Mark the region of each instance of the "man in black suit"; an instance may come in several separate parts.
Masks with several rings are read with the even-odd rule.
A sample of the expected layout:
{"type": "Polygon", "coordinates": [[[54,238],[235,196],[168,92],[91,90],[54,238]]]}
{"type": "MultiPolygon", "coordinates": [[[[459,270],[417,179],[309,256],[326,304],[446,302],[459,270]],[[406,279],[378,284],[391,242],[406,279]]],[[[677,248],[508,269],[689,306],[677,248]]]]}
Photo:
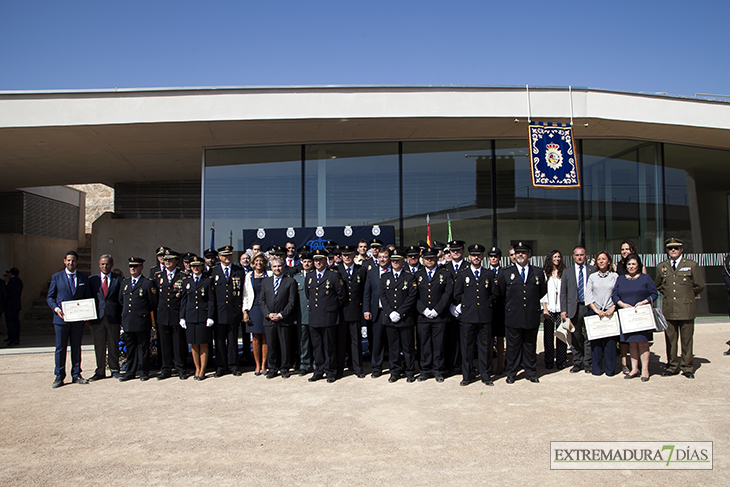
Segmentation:
{"type": "MultiPolygon", "coordinates": [[[[445,347],[445,364],[448,371],[455,369],[461,370],[461,359],[460,320],[454,311],[456,304],[452,302],[450,306],[450,311],[452,315],[451,322],[451,326],[447,326],[444,339],[445,347]]],[[[446,263],[443,267],[450,272],[455,283],[458,274],[468,269],[469,262],[463,258],[465,242],[461,240],[453,240],[448,243],[451,260],[446,263]]]]}
{"type": "Polygon", "coordinates": [[[102,254],[99,260],[100,273],[90,276],[89,280],[92,294],[96,302],[97,310],[97,320],[90,325],[94,346],[96,362],[95,374],[88,381],[93,381],[105,378],[105,373],[107,362],[113,378],[121,378],[119,362],[119,345],[121,321],[121,313],[120,296],[123,278],[119,275],[111,272],[114,264],[112,256],[108,254],[102,254]]]}
{"type": "Polygon", "coordinates": [[[377,245],[378,250],[375,255],[377,260],[378,265],[367,270],[366,284],[363,299],[363,315],[365,320],[370,323],[368,331],[369,341],[369,346],[371,353],[372,377],[377,378],[381,376],[384,358],[386,338],[384,327],[382,321],[382,303],[380,299],[380,290],[381,276],[390,271],[390,249],[377,245]]]}
{"type": "Polygon", "coordinates": [[[18,268],[12,267],[9,271],[10,276],[5,289],[5,303],[6,323],[8,330],[8,345],[19,345],[20,322],[19,316],[22,306],[21,299],[23,288],[23,282],[20,278],[18,268]]]}
{"type": "Polygon", "coordinates": [[[414,337],[416,317],[417,284],[415,276],[405,271],[404,266],[405,253],[397,249],[390,254],[391,271],[386,273],[381,277],[380,290],[380,301],[383,307],[381,315],[388,339],[390,368],[389,382],[396,382],[405,373],[408,383],[416,381],[416,359],[414,343],[414,337]]]}
{"type": "Polygon", "coordinates": [[[122,292],[120,296],[120,303],[122,307],[122,325],[124,332],[124,339],[127,350],[127,366],[125,374],[118,380],[121,382],[132,380],[138,372],[141,381],[149,380],[150,362],[150,335],[152,324],[152,314],[157,308],[158,292],[155,282],[143,276],[144,259],[137,257],[130,257],[129,262],[130,278],[124,280],[122,284],[122,292]]]}
{"type": "Polygon", "coordinates": [[[461,323],[460,333],[462,358],[462,377],[461,386],[467,386],[474,379],[471,375],[473,364],[475,340],[476,340],[478,364],[482,382],[486,385],[492,386],[492,364],[491,327],[493,302],[499,290],[495,286],[496,281],[492,271],[483,268],[481,264],[484,257],[485,246],[478,244],[474,244],[468,247],[470,264],[464,272],[459,273],[454,284],[454,297],[460,317],[461,323]]]}
{"type": "Polygon", "coordinates": [[[268,350],[267,356],[269,371],[266,376],[269,380],[276,377],[278,370],[284,379],[290,378],[293,359],[293,352],[292,348],[294,333],[295,312],[298,299],[297,282],[291,277],[283,274],[284,268],[284,260],[279,257],[273,257],[270,262],[270,266],[273,276],[262,281],[260,299],[259,303],[264,317],[264,325],[268,350]]]}
{"type": "Polygon", "coordinates": [[[363,300],[367,274],[365,269],[354,263],[355,251],[354,246],[346,245],[341,248],[342,263],[337,266],[337,270],[347,288],[349,296],[342,309],[342,318],[338,330],[338,360],[337,373],[339,377],[343,375],[346,362],[346,355],[349,355],[350,368],[360,379],[365,377],[362,364],[362,335],[361,331],[363,316],[363,300]]]}
{"type": "Polygon", "coordinates": [[[187,359],[188,347],[185,330],[179,326],[180,314],[180,306],[182,295],[184,274],[177,268],[178,260],[177,252],[170,250],[166,250],[163,259],[165,270],[157,273],[155,280],[159,291],[156,319],[158,338],[161,355],[161,370],[157,380],[163,380],[171,377],[174,364],[176,375],[182,380],[186,379],[185,370],[185,363],[187,359]]]}
{"type": "Polygon", "coordinates": [[[450,320],[449,307],[452,301],[453,287],[453,281],[450,273],[444,268],[437,266],[438,251],[428,247],[422,254],[424,265],[415,275],[418,290],[416,307],[419,314],[417,319],[418,339],[420,354],[420,374],[417,381],[424,381],[433,376],[437,382],[444,382],[444,345],[443,341],[445,329],[450,320]]]}
{"type": "Polygon", "coordinates": [[[497,279],[499,286],[499,294],[505,297],[505,317],[507,373],[507,384],[513,384],[520,367],[524,369],[527,377],[532,383],[540,382],[536,375],[536,356],[537,336],[541,318],[540,299],[548,292],[544,274],[541,268],[530,265],[531,249],[528,243],[518,242],[514,247],[516,263],[511,266],[503,269],[497,279]]]}
{"type": "Polygon", "coordinates": [[[588,307],[585,302],[585,288],[589,275],[595,272],[595,267],[585,263],[586,259],[586,250],[580,246],[576,246],[573,251],[573,257],[574,265],[564,270],[561,279],[560,299],[561,319],[565,321],[570,319],[575,328],[572,335],[573,366],[569,372],[576,373],[583,370],[587,373],[591,373],[591,353],[590,342],[585,331],[584,319],[588,312],[588,307]]]}
{"type": "Polygon", "coordinates": [[[314,358],[314,375],[307,380],[312,382],[322,379],[326,373],[328,384],[336,381],[337,354],[336,330],[340,317],[340,308],[345,302],[347,298],[347,290],[339,275],[327,268],[327,262],[328,252],[323,249],[318,249],[313,252],[315,270],[307,275],[307,281],[306,294],[309,301],[309,314],[310,334],[314,358]]]}
{"type": "Polygon", "coordinates": [[[242,304],[242,286],[244,282],[244,274],[242,268],[232,263],[233,247],[229,245],[217,249],[220,263],[210,270],[217,307],[214,329],[216,353],[216,369],[215,377],[220,377],[229,371],[236,377],[242,374],[238,366],[238,329],[243,317],[242,304]]]}

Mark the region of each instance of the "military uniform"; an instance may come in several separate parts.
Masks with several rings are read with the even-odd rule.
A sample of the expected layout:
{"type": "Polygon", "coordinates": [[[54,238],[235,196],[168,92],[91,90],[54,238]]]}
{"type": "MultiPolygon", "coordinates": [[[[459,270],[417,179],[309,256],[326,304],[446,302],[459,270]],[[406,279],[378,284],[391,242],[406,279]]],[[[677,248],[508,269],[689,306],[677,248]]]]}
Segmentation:
{"type": "Polygon", "coordinates": [[[294,365],[299,367],[301,376],[302,375],[313,370],[312,353],[309,325],[309,305],[305,290],[307,279],[311,272],[306,273],[302,271],[294,275],[293,278],[297,283],[298,295],[298,304],[295,310],[298,347],[297,348],[299,356],[296,364],[294,365]]]}
{"type": "Polygon", "coordinates": [[[128,380],[133,378],[137,372],[142,380],[149,378],[150,362],[150,336],[152,325],[152,313],[157,308],[158,300],[158,290],[155,283],[141,274],[133,286],[131,277],[123,280],[120,301],[122,308],[122,327],[124,331],[124,339],[127,350],[127,366],[125,374],[120,380],[128,380]]]}
{"type": "MultiPolygon", "coordinates": [[[[671,259],[664,261],[657,266],[655,283],[658,291],[663,294],[662,311],[668,323],[668,328],[665,332],[667,359],[666,372],[675,374],[679,365],[678,354],[678,340],[681,334],[682,354],[681,372],[686,373],[693,373],[693,343],[694,321],[696,314],[696,298],[701,294],[705,287],[705,282],[697,262],[680,256],[676,265],[671,259]]],[[[682,243],[677,239],[668,239],[667,245],[678,245],[674,242],[682,243]]]]}
{"type": "Polygon", "coordinates": [[[328,380],[336,378],[337,357],[336,330],[340,318],[339,314],[340,308],[347,300],[347,289],[338,274],[325,268],[320,279],[316,279],[319,272],[315,270],[307,275],[306,295],[309,302],[309,313],[310,335],[312,343],[314,358],[314,375],[310,380],[320,380],[326,373],[328,380]]]}
{"type": "MultiPolygon", "coordinates": [[[[415,277],[403,268],[396,276],[394,271],[387,272],[381,277],[380,290],[380,300],[383,306],[381,315],[388,340],[390,368],[390,381],[396,380],[405,372],[409,382],[415,381],[416,367],[416,359],[414,343],[414,329],[416,318],[417,283],[415,277]],[[397,321],[393,321],[391,316],[395,311],[400,317],[397,321]],[[403,359],[399,358],[402,352],[403,359]]],[[[391,259],[395,258],[397,254],[393,252],[391,259]]]]}
{"type": "Polygon", "coordinates": [[[418,341],[420,352],[420,372],[419,381],[432,377],[443,377],[444,369],[444,336],[447,325],[452,320],[449,311],[449,306],[452,302],[453,288],[453,280],[451,274],[443,268],[437,266],[431,271],[431,275],[429,279],[429,270],[424,266],[414,275],[417,283],[417,297],[416,308],[419,314],[417,319],[418,341]],[[436,317],[428,317],[423,314],[428,309],[436,313],[436,317]]]}
{"type": "MultiPolygon", "coordinates": [[[[218,264],[210,272],[216,303],[216,313],[214,329],[216,352],[216,378],[229,371],[235,375],[240,375],[238,368],[238,330],[241,323],[243,314],[242,307],[242,286],[245,278],[242,268],[234,263],[230,265],[227,278],[223,264],[218,264]]],[[[219,249],[219,253],[223,250],[219,249]]]]}
{"type": "Polygon", "coordinates": [[[179,325],[180,315],[180,302],[182,294],[184,276],[179,269],[173,269],[172,281],[169,279],[167,270],[156,273],[155,279],[159,292],[159,296],[156,315],[155,315],[161,355],[161,377],[170,376],[173,364],[177,374],[184,378],[185,363],[187,359],[188,347],[185,332],[179,325]]]}
{"type": "Polygon", "coordinates": [[[503,269],[497,279],[499,287],[499,293],[505,300],[506,360],[507,364],[506,371],[509,383],[513,382],[520,368],[524,369],[528,378],[536,380],[536,341],[541,318],[540,299],[548,292],[543,270],[539,268],[528,264],[525,268],[526,276],[524,282],[517,265],[513,265],[503,269]]]}

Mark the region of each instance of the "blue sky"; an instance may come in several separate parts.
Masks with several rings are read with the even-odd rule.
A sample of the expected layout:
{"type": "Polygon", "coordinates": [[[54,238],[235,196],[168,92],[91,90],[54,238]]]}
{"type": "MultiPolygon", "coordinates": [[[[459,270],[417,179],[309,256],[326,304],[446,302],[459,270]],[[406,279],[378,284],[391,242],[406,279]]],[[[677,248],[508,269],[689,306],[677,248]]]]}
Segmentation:
{"type": "Polygon", "coordinates": [[[212,1],[4,1],[0,3],[0,90],[43,90],[197,86],[324,85],[440,85],[471,86],[494,85],[570,86],[689,95],[697,93],[730,94],[730,60],[727,21],[730,16],[730,2],[708,1],[689,2],[644,0],[604,2],[576,1],[412,1],[212,1]]]}

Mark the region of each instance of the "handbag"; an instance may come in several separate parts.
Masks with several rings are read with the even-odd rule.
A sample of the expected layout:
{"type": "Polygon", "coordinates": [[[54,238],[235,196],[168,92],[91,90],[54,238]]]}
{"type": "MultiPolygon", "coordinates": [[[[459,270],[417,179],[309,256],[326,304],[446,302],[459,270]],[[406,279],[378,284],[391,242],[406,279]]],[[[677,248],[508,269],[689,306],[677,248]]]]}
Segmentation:
{"type": "Polygon", "coordinates": [[[654,308],[655,322],[656,331],[661,332],[665,332],[668,328],[668,324],[664,315],[660,308],[654,308]]]}

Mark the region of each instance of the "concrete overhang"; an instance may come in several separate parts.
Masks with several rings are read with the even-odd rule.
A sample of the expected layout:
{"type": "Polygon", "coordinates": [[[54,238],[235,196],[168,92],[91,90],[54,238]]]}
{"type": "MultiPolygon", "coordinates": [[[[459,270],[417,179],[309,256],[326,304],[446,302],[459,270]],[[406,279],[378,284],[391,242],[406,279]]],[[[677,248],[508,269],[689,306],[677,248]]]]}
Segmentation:
{"type": "Polygon", "coordinates": [[[146,181],[200,178],[203,148],[310,143],[500,138],[514,139],[527,138],[527,119],[568,123],[572,110],[576,138],[637,139],[730,150],[730,104],[726,101],[588,89],[529,88],[499,87],[294,87],[290,88],[221,88],[48,92],[0,92],[0,169],[4,176],[0,182],[0,191],[21,187],[100,182],[111,185],[120,181],[146,181]]]}

